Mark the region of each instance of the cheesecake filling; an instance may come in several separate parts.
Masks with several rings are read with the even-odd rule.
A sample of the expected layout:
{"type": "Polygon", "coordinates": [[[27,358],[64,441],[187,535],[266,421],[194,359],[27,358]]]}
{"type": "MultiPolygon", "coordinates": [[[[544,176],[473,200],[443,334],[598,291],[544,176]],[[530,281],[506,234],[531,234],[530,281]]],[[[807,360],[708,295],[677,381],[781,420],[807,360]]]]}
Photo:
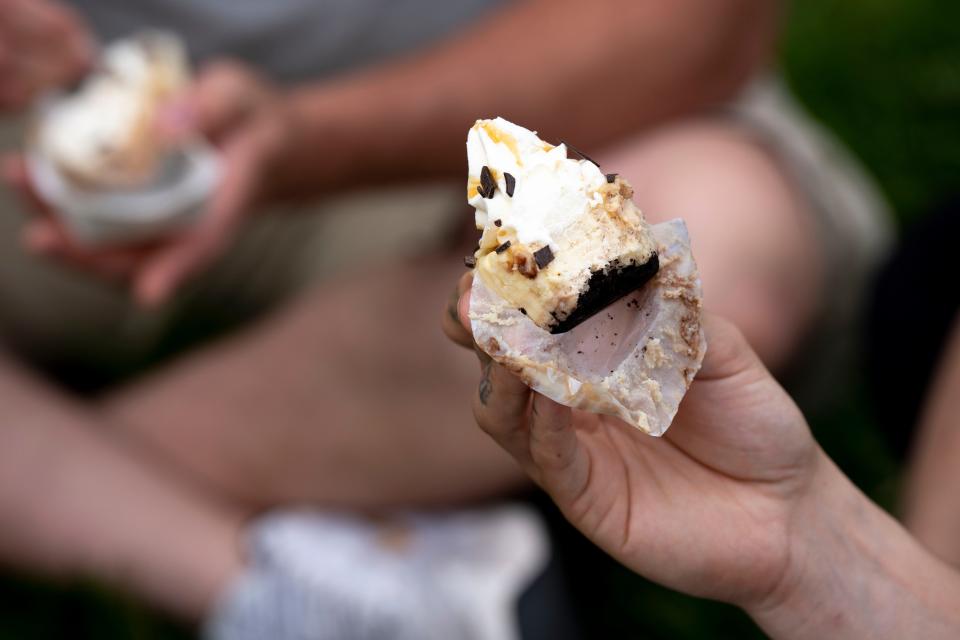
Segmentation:
{"type": "Polygon", "coordinates": [[[149,181],[163,153],[154,125],[157,109],[186,84],[189,74],[186,54],[181,43],[175,37],[159,32],[146,32],[114,43],[104,50],[94,71],[75,93],[57,101],[44,116],[39,128],[39,146],[64,173],[78,183],[94,187],[133,187],[149,181]]]}
{"type": "Polygon", "coordinates": [[[645,220],[631,199],[634,192],[622,176],[605,175],[592,160],[569,158],[567,144],[550,145],[533,132],[502,119],[478,120],[467,135],[468,167],[467,201],[475,208],[475,223],[483,233],[472,263],[487,286],[545,330],[556,334],[570,329],[609,304],[645,284],[658,270],[656,243],[645,220]]]}

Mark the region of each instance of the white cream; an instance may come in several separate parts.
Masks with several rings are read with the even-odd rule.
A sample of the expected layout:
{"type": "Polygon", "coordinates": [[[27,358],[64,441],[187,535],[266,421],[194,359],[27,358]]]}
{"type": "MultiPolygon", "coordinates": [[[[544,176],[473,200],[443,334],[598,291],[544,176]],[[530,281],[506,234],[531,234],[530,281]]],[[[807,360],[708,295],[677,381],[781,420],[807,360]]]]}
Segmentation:
{"type": "Polygon", "coordinates": [[[553,146],[541,140],[535,133],[498,117],[491,120],[478,120],[468,133],[467,142],[468,168],[468,203],[476,209],[476,226],[482,229],[499,219],[503,227],[514,229],[518,240],[526,245],[541,246],[551,244],[554,238],[598,204],[596,190],[605,183],[605,175],[590,161],[568,159],[565,145],[553,146]],[[491,170],[498,187],[491,199],[484,198],[475,191],[484,165],[491,170]],[[516,180],[513,196],[507,195],[505,173],[510,173],[516,180]]]}
{"type": "Polygon", "coordinates": [[[124,143],[136,125],[142,109],[142,98],[136,93],[128,91],[109,82],[99,82],[77,99],[58,103],[49,113],[42,128],[40,144],[59,162],[69,167],[97,167],[109,154],[104,151],[113,150],[124,143]]]}
{"type": "Polygon", "coordinates": [[[88,78],[76,94],[54,102],[43,119],[38,133],[40,147],[59,164],[81,175],[93,176],[123,169],[111,163],[117,154],[136,142],[158,102],[164,98],[186,78],[186,60],[182,45],[175,38],[161,33],[149,32],[110,45],[104,50],[95,73],[88,78]]]}

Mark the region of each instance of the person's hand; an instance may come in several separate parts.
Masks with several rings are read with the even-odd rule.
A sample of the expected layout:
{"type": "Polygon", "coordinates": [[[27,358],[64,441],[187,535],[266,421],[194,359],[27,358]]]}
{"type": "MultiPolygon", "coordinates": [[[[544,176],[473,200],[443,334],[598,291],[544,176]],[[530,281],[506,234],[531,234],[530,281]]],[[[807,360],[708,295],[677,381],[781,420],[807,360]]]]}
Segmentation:
{"type": "Polygon", "coordinates": [[[80,78],[92,63],[94,52],[93,38],[79,17],[68,6],[48,0],[0,0],[0,113],[20,110],[28,106],[36,96],[47,90],[69,84],[80,78]]]}
{"type": "Polygon", "coordinates": [[[25,226],[23,238],[27,250],[57,259],[105,278],[128,282],[136,299],[147,306],[163,303],[191,276],[204,268],[225,250],[246,215],[256,203],[265,197],[271,174],[290,136],[290,126],[276,91],[249,69],[233,62],[218,62],[205,68],[191,87],[162,111],[157,126],[169,144],[202,134],[219,148],[223,165],[220,184],[196,224],[170,237],[141,245],[91,249],[77,245],[33,191],[22,159],[17,156],[6,157],[3,167],[4,179],[16,189],[29,209],[38,214],[25,226]]]}
{"type": "MultiPolygon", "coordinates": [[[[686,593],[728,601],[747,607],[757,607],[777,589],[787,570],[797,516],[825,457],[814,442],[799,410],[764,368],[736,328],[721,319],[707,317],[705,325],[709,347],[702,369],[691,387],[669,432],[662,438],[650,437],[617,419],[569,409],[529,390],[516,376],[480,352],[482,377],[473,407],[478,424],[515,457],[525,471],[552,497],[567,518],[585,535],[629,568],[655,581],[686,593]]],[[[467,317],[469,276],[461,281],[459,303],[453,298],[443,320],[447,335],[461,344],[472,345],[467,317]]]]}

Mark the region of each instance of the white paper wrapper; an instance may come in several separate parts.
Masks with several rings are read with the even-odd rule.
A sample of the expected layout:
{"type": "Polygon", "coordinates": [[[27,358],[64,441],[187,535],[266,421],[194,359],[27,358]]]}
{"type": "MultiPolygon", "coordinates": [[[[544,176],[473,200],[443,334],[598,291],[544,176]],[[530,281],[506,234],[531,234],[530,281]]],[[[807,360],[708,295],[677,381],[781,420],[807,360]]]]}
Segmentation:
{"type": "Polygon", "coordinates": [[[125,190],[106,190],[86,188],[71,181],[37,148],[27,150],[27,165],[33,185],[41,199],[53,209],[78,243],[88,246],[129,243],[168,234],[193,222],[214,190],[220,178],[220,163],[216,150],[204,143],[196,142],[173,153],[165,160],[162,170],[152,183],[141,188],[125,190]]]}
{"type": "Polygon", "coordinates": [[[518,374],[532,389],[562,404],[587,411],[616,416],[651,435],[660,436],[667,430],[685,393],[701,365],[706,346],[700,323],[702,296],[699,276],[691,253],[686,226],[680,219],[653,226],[653,234],[659,245],[660,271],[644,288],[616,302],[567,333],[552,336],[486,287],[478,276],[474,278],[469,310],[474,337],[479,346],[497,361],[518,374]]]}

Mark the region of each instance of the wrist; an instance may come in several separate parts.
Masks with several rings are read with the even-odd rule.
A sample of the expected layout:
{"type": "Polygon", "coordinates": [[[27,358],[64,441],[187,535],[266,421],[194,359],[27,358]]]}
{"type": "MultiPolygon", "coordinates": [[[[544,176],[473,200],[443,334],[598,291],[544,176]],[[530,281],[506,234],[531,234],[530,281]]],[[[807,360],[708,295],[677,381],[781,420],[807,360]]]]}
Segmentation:
{"type": "MultiPolygon", "coordinates": [[[[837,556],[843,554],[842,544],[839,549],[836,543],[844,537],[837,532],[848,525],[846,521],[850,507],[858,502],[859,493],[847,480],[822,450],[818,448],[810,481],[790,511],[787,533],[786,556],[781,574],[773,587],[756,600],[745,604],[744,609],[766,631],[779,628],[781,621],[789,620],[792,625],[805,617],[800,613],[815,609],[818,597],[817,588],[825,564],[839,561],[837,556]]],[[[801,630],[795,625],[794,631],[801,630]]]]}
{"type": "Polygon", "coordinates": [[[786,569],[775,587],[763,598],[744,607],[753,619],[771,636],[777,638],[852,638],[953,637],[960,629],[960,616],[955,612],[960,596],[960,577],[925,551],[897,522],[860,492],[822,451],[808,491],[799,501],[792,513],[786,569]]]}

